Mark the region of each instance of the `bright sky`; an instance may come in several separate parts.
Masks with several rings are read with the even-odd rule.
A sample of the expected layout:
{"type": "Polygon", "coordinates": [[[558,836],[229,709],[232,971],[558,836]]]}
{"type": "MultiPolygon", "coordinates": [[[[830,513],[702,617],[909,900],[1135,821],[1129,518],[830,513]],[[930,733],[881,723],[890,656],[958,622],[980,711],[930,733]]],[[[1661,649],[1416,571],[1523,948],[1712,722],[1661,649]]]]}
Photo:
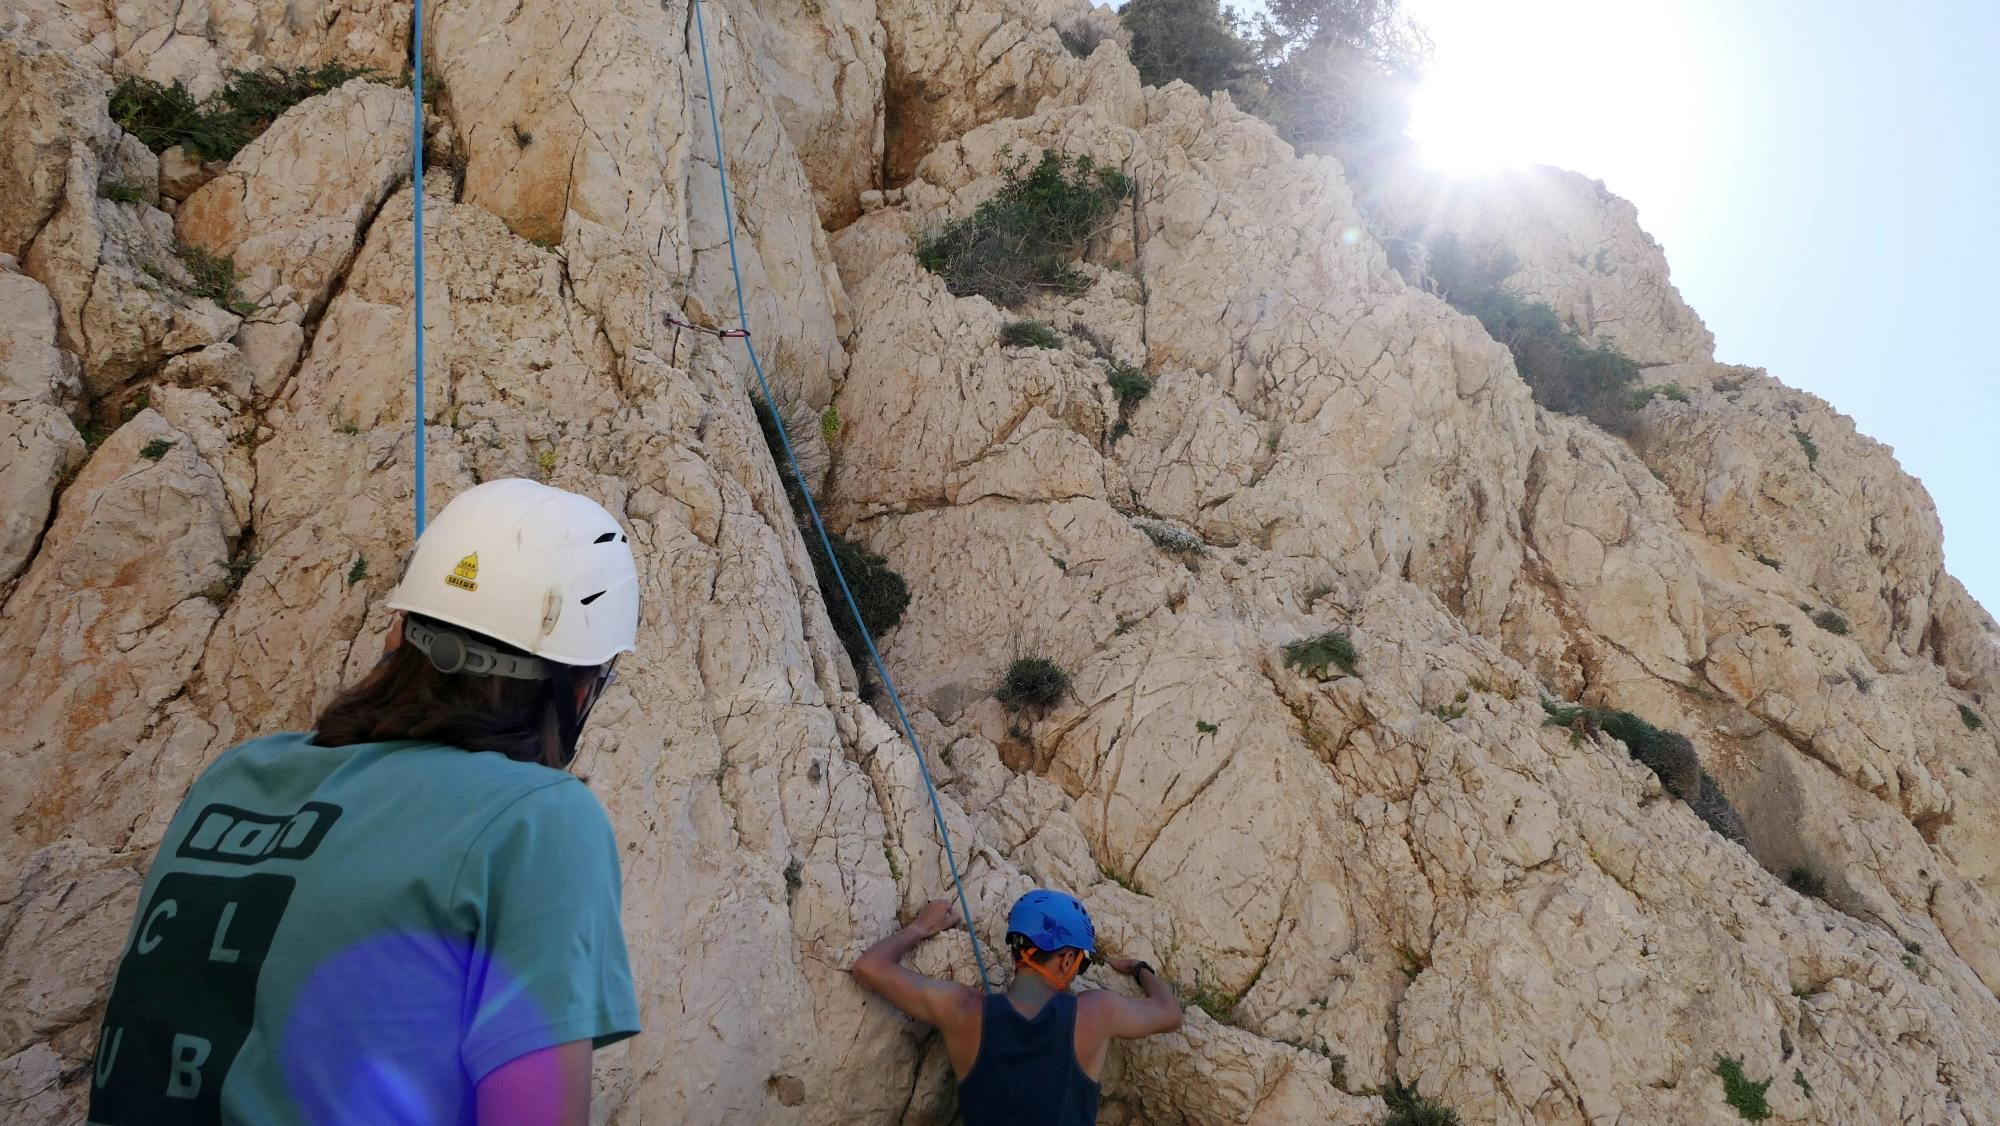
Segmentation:
{"type": "Polygon", "coordinates": [[[2000,167],[2000,4],[1990,0],[1925,0],[1901,6],[1850,0],[1686,0],[1671,4],[1575,0],[1404,0],[1436,41],[1435,68],[1412,130],[1446,161],[1510,160],[1555,164],[1596,177],[1637,205],[1642,223],[1665,247],[1677,286],[1716,335],[1719,359],[1760,366],[1853,417],[1862,432],[1893,446],[1902,465],[1930,488],[1946,530],[1948,566],[1989,609],[2000,610],[2000,506],[1989,493],[2000,444],[2000,360],[1991,336],[2000,323],[2000,223],[1992,209],[2000,167]]]}

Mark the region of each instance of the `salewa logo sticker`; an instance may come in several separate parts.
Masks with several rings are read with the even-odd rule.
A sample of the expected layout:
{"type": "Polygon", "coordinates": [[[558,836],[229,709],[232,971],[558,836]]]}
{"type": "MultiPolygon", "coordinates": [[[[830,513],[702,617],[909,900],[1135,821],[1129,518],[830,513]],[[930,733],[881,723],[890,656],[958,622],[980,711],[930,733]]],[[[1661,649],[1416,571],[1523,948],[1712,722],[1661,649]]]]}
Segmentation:
{"type": "Polygon", "coordinates": [[[477,587],[478,567],[478,558],[476,552],[463,557],[454,569],[453,573],[444,578],[449,585],[468,591],[475,591],[477,587]]]}

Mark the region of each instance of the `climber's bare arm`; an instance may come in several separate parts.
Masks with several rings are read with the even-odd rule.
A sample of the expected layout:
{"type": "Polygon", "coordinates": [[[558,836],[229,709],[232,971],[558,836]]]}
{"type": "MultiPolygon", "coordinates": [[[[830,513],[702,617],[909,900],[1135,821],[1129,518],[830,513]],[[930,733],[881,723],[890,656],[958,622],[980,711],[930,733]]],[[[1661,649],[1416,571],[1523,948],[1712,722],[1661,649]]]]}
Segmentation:
{"type": "MultiPolygon", "coordinates": [[[[1100,1075],[1111,1039],[1134,1039],[1175,1030],[1183,1024],[1182,1010],[1170,986],[1148,967],[1139,971],[1136,979],[1145,996],[1132,999],[1102,988],[1085,992],[1078,999],[1078,1023],[1076,1046],[1078,1059],[1086,1074],[1095,1081],[1100,1075]]],[[[1137,959],[1112,957],[1104,959],[1104,964],[1118,973],[1131,974],[1137,959]]]]}
{"type": "MultiPolygon", "coordinates": [[[[1129,998],[1103,989],[1084,994],[1080,999],[1090,1021],[1109,1039],[1133,1039],[1175,1030],[1183,1024],[1182,1010],[1170,986],[1148,967],[1139,971],[1136,981],[1145,995],[1140,998],[1129,998]]],[[[1103,963],[1116,972],[1129,975],[1140,964],[1134,958],[1108,957],[1103,963]]]]}
{"type": "Polygon", "coordinates": [[[858,959],[851,971],[859,983],[885,998],[910,1017],[936,1026],[946,1033],[948,1042],[969,1023],[976,1031],[979,1015],[979,992],[963,985],[922,975],[902,965],[901,960],[914,948],[935,935],[961,923],[955,904],[950,899],[936,899],[927,903],[912,923],[875,944],[858,959]]]}
{"type": "Polygon", "coordinates": [[[520,1056],[496,1068],[476,1085],[476,1105],[478,1126],[587,1126],[592,1089],[592,1042],[584,1038],[520,1056]]]}

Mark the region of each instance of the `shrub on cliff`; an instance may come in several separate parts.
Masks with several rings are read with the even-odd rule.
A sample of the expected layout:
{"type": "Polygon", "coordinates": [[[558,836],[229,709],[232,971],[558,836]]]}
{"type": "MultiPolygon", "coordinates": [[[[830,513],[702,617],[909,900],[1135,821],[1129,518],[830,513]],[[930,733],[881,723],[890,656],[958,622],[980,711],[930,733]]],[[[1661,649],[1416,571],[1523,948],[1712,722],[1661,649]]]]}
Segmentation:
{"type": "Polygon", "coordinates": [[[1223,9],[1217,0],[1129,0],[1118,11],[1131,39],[1130,58],[1146,85],[1163,86],[1178,79],[1207,94],[1239,82],[1255,70],[1256,54],[1248,38],[1252,30],[1237,17],[1233,9],[1223,9]]]}
{"type": "Polygon", "coordinates": [[[1669,793],[1685,802],[1716,833],[1742,846],[1748,847],[1747,827],[1711,775],[1702,768],[1691,741],[1681,734],[1655,726],[1629,712],[1543,701],[1547,725],[1568,728],[1576,739],[1602,732],[1623,741],[1632,757],[1653,771],[1669,793]]]}
{"type": "Polygon", "coordinates": [[[199,103],[179,81],[167,85],[131,75],[122,79],[112,93],[109,109],[114,121],[156,153],[178,144],[200,160],[228,160],[253,140],[279,116],[299,102],[371,72],[335,62],[309,68],[278,67],[256,72],[234,72],[225,87],[199,103]]]}
{"type": "MultiPolygon", "coordinates": [[[[907,584],[882,556],[829,531],[828,539],[869,634],[878,637],[898,624],[910,601],[907,584]]],[[[869,665],[866,646],[840,591],[825,549],[816,533],[807,528],[803,534],[819,587],[828,601],[828,613],[835,632],[858,670],[869,665]]]]}
{"type": "Polygon", "coordinates": [[[1348,633],[1344,631],[1332,631],[1286,644],[1283,650],[1285,666],[1325,678],[1330,668],[1337,667],[1344,673],[1354,674],[1358,665],[1358,654],[1348,633]]]}
{"type": "Polygon", "coordinates": [[[1448,232],[1430,243],[1428,273],[1432,287],[1454,307],[1477,318],[1492,338],[1508,347],[1518,371],[1538,403],[1550,410],[1582,416],[1616,434],[1631,430],[1640,372],[1635,362],[1607,344],[1589,345],[1546,304],[1528,300],[1500,283],[1517,268],[1513,257],[1503,252],[1472,253],[1448,232]]]}
{"type": "Polygon", "coordinates": [[[1653,771],[1671,795],[1691,804],[1699,797],[1701,766],[1691,741],[1679,733],[1660,728],[1627,711],[1560,704],[1544,700],[1543,707],[1548,716],[1547,725],[1564,727],[1582,736],[1600,730],[1624,743],[1632,757],[1653,771]]]}
{"type": "Polygon", "coordinates": [[[1430,55],[1427,37],[1402,11],[1399,0],[1264,0],[1254,22],[1215,0],[1129,0],[1119,11],[1131,39],[1130,57],[1147,85],[1164,85],[1178,78],[1204,93],[1227,89],[1239,106],[1269,121],[1282,138],[1305,151],[1324,152],[1339,146],[1394,138],[1407,124],[1409,93],[1430,55]]]}
{"type": "Polygon", "coordinates": [[[1106,222],[1117,204],[1132,192],[1131,179],[1114,169],[1098,167],[1087,155],[1066,156],[1048,149],[1031,168],[1025,156],[1013,157],[1002,170],[1003,186],[970,216],[956,221],[921,239],[916,254],[922,267],[940,276],[955,296],[981,295],[1001,306],[1016,306],[1039,287],[1078,292],[1088,283],[1069,261],[1106,222]]]}
{"type": "Polygon", "coordinates": [[[752,403],[768,452],[772,456],[820,588],[833,629],[858,673],[870,668],[866,645],[841,592],[831,562],[837,560],[869,634],[877,638],[898,624],[910,601],[907,584],[883,557],[829,530],[827,540],[833,545],[831,558],[804,509],[802,488],[783,453],[775,412],[768,402],[753,395],[752,403]]]}
{"type": "Polygon", "coordinates": [[[1045,658],[1020,658],[1011,663],[996,694],[1002,705],[1012,712],[1028,709],[1044,711],[1055,706],[1069,690],[1070,680],[1067,674],[1052,661],[1045,658]]]}
{"type": "Polygon", "coordinates": [[[1037,320],[1019,320],[1004,323],[999,334],[999,341],[1003,346],[1018,347],[1031,347],[1041,349],[1057,349],[1063,346],[1061,339],[1054,329],[1045,323],[1037,320]]]}
{"type": "Polygon", "coordinates": [[[1407,1085],[1397,1077],[1380,1093],[1390,1114],[1384,1121],[1384,1126],[1461,1126],[1461,1120],[1455,1111],[1436,1100],[1424,1096],[1412,1085],[1407,1085]]]}

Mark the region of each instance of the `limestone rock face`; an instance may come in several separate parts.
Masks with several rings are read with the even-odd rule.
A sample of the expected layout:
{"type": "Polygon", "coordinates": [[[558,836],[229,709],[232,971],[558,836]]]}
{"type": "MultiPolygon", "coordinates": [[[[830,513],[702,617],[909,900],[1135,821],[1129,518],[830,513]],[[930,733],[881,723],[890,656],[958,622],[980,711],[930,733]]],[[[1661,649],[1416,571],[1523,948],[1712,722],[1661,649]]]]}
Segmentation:
{"type": "MultiPolygon", "coordinates": [[[[105,113],[114,73],[217,86],[228,69],[336,61],[400,72],[408,8],[349,2],[313,16],[264,0],[91,9],[36,0],[0,36],[0,439],[0,731],[0,1099],[33,1120],[79,1119],[100,1008],[146,864],[187,784],[222,750],[257,733],[299,728],[371,663],[394,616],[380,606],[410,545],[413,429],[425,427],[432,510],[476,481],[536,476],[602,501],[630,528],[646,607],[637,651],[593,719],[577,768],[612,812],[624,856],[626,926],[647,1031],[597,1056],[599,1112],[610,1122],[936,1123],[957,1112],[939,1043],[853,984],[844,967],[950,881],[918,757],[929,764],[983,949],[1001,952],[1007,904],[1036,884],[1082,895],[1107,949],[1152,960],[1196,1003],[1180,1032],[1115,1048],[1103,1078],[1106,1123],[1380,1122],[1378,1087],[1402,1080],[1477,1123],[1732,1122],[1715,1057],[1739,1058],[1781,1123],[2000,1121],[2000,629],[1943,569],[1940,527],[1921,487],[1831,408],[1756,371],[1722,367],[1630,206],[1566,172],[1455,186],[1298,155],[1225,99],[1139,85],[1114,15],[1080,0],[704,0],[751,332],[830,525],[889,560],[913,598],[882,646],[919,746],[844,652],[753,407],[744,346],[670,323],[733,329],[739,318],[690,5],[429,6],[429,177],[409,184],[410,93],[365,78],[297,105],[221,170],[144,152],[105,113]],[[1536,407],[1504,347],[1403,274],[1395,240],[1443,228],[1515,255],[1513,285],[1647,364],[1686,399],[1655,398],[1629,440],[1536,407]],[[1075,263],[1086,284],[1002,310],[920,267],[916,238],[977,211],[1014,159],[1084,153],[1135,183],[1075,263]],[[1548,726],[1553,700],[1624,709],[1685,738],[1703,773],[1670,789],[1597,725],[1548,726]],[[1020,657],[1051,659],[1071,680],[1053,705],[1009,712],[994,691],[1020,657]],[[180,245],[234,258],[241,306],[201,298],[180,245]],[[1002,347],[1002,323],[1029,316],[1057,330],[1058,348],[1002,347]],[[416,309],[410,222],[424,192],[426,301],[416,309]],[[1121,404],[1105,377],[1110,364],[1143,370],[1151,392],[1121,404]],[[426,325],[426,415],[414,419],[412,329],[426,325]]],[[[974,981],[972,940],[955,931],[912,957],[922,971],[974,981]]]]}

